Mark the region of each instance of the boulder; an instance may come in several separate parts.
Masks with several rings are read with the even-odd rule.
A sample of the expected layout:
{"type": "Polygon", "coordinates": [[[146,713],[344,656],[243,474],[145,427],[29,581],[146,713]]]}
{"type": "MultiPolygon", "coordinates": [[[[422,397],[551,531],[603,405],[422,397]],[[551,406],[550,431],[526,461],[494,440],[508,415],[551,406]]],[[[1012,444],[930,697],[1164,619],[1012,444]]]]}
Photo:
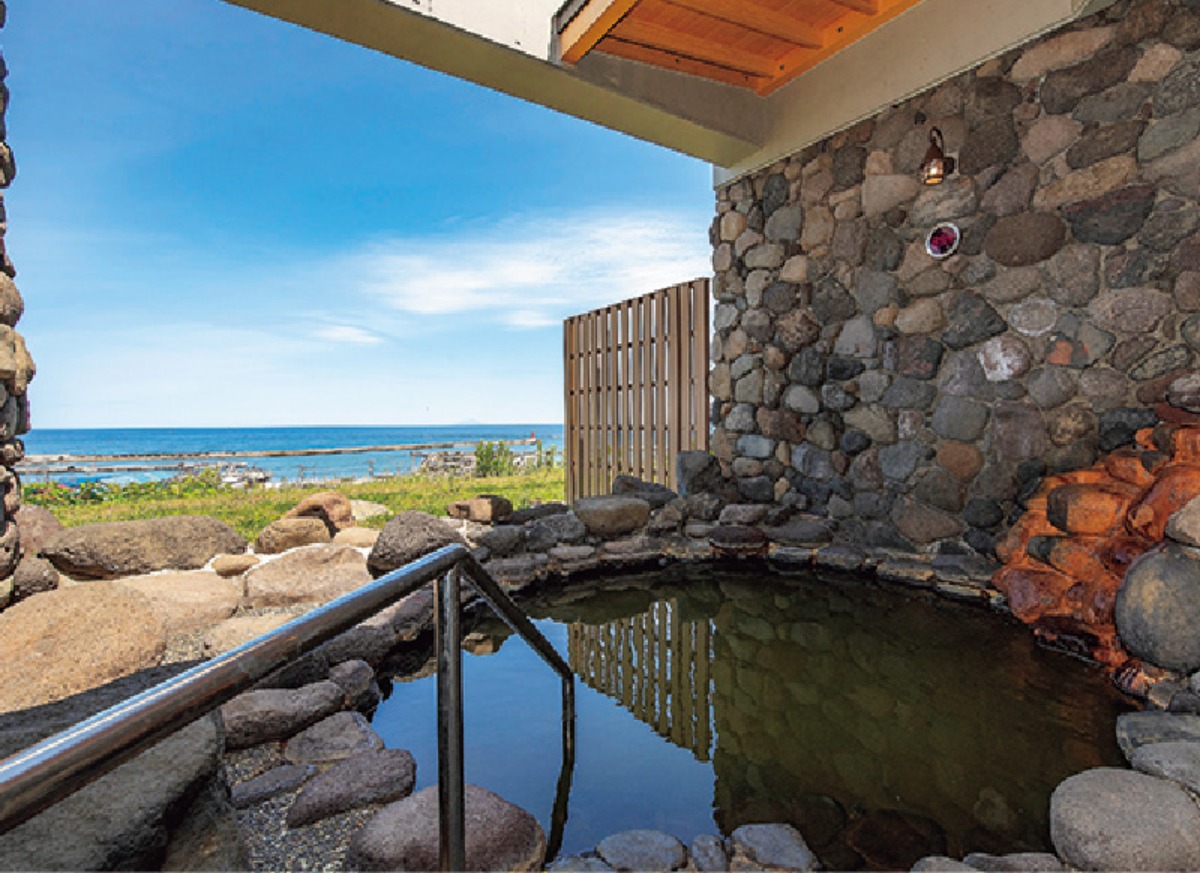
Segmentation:
{"type": "Polygon", "coordinates": [[[37,556],[44,542],[65,528],[50,510],[38,506],[26,504],[21,506],[13,516],[19,530],[22,554],[28,556],[37,556]]]}
{"type": "Polygon", "coordinates": [[[241,597],[240,586],[214,573],[203,571],[161,573],[120,579],[117,583],[145,596],[159,616],[168,635],[187,632],[216,624],[230,617],[238,606],[241,597]]]}
{"type": "Polygon", "coordinates": [[[253,568],[245,574],[245,605],[251,608],[285,606],[301,603],[323,603],[355,590],[371,581],[365,558],[354,547],[331,545],[315,545],[295,550],[253,568]]]}
{"type": "Polygon", "coordinates": [[[730,835],[729,842],[735,856],[741,855],[762,868],[803,871],[815,870],[818,866],[817,858],[809,848],[800,833],[789,824],[756,824],[740,826],[730,835]]]}
{"type": "Polygon", "coordinates": [[[216,772],[221,749],[220,733],[213,717],[201,718],[30,820],[0,836],[0,870],[77,870],[156,869],[167,843],[170,818],[180,804],[216,772]]]}
{"type": "Polygon", "coordinates": [[[287,812],[286,821],[289,828],[300,827],[342,812],[371,804],[391,802],[408,796],[412,791],[415,781],[416,764],[410,752],[393,749],[378,749],[357,754],[332,766],[312,779],[301,791],[287,812]]]}
{"type": "Polygon", "coordinates": [[[16,602],[36,594],[56,589],[60,582],[59,573],[49,561],[30,554],[21,559],[12,577],[12,597],[16,602]]]}
{"type": "Polygon", "coordinates": [[[648,520],[650,511],[650,504],[642,498],[612,495],[578,499],[573,507],[575,513],[592,535],[604,538],[612,538],[644,527],[648,520]]]}
{"type": "Polygon", "coordinates": [[[220,576],[227,577],[235,577],[241,575],[261,562],[261,558],[251,554],[238,554],[234,555],[221,555],[214,559],[211,565],[211,569],[220,576]]]}
{"type": "Polygon", "coordinates": [[[349,708],[364,711],[372,710],[382,698],[381,692],[375,680],[375,672],[367,662],[360,659],[353,659],[336,664],[329,669],[329,680],[339,685],[345,694],[346,703],[349,708]]]}
{"type": "Polygon", "coordinates": [[[254,549],[257,554],[277,554],[306,545],[328,543],[331,539],[330,531],[325,522],[317,518],[306,517],[302,518],[285,518],[270,523],[261,531],[254,544],[254,549]]]}
{"type": "Polygon", "coordinates": [[[1116,737],[1119,746],[1128,760],[1140,748],[1147,745],[1178,741],[1200,743],[1200,715],[1150,710],[1123,713],[1117,717],[1116,737]]]}
{"type": "Polygon", "coordinates": [[[224,653],[269,632],[291,620],[294,616],[284,613],[269,613],[261,615],[247,615],[230,618],[215,625],[204,632],[202,642],[206,656],[210,657],[224,653]]]}
{"type": "Polygon", "coordinates": [[[368,549],[373,548],[379,537],[380,531],[369,528],[356,526],[347,528],[338,532],[331,541],[335,544],[368,549]]]}
{"type": "Polygon", "coordinates": [[[1169,544],[1136,560],[1129,568],[1117,596],[1115,616],[1117,630],[1126,648],[1137,657],[1167,669],[1191,673],[1200,667],[1200,556],[1196,549],[1169,544]]]}
{"type": "Polygon", "coordinates": [[[676,460],[677,479],[680,496],[686,497],[695,494],[719,491],[723,482],[719,461],[706,451],[685,451],[679,453],[676,460]]]}
{"type": "Polygon", "coordinates": [[[52,536],[42,545],[41,554],[50,560],[58,570],[73,577],[107,579],[143,574],[165,569],[189,570],[202,568],[216,555],[246,551],[246,541],[224,522],[205,516],[174,516],[165,518],[103,523],[66,529],[52,536]]]}
{"type": "MultiPolygon", "coordinates": [[[[321,765],[337,762],[363,752],[382,749],[384,745],[383,741],[371,727],[364,716],[357,712],[342,711],[329,716],[307,728],[287,742],[284,756],[292,763],[321,765]]],[[[343,696],[340,687],[330,682],[338,689],[339,699],[343,696]]]]}
{"type": "Polygon", "coordinates": [[[596,848],[597,853],[613,870],[624,871],[662,870],[667,871],[677,870],[683,867],[687,857],[684,847],[680,841],[671,835],[655,830],[637,829],[611,835],[600,841],[596,848]]]}
{"type": "MultiPolygon", "coordinates": [[[[386,807],[365,823],[351,840],[347,855],[347,868],[361,870],[433,870],[439,867],[438,786],[432,786],[386,807]]],[[[469,871],[505,870],[510,871],[541,870],[546,848],[545,835],[535,817],[482,787],[467,785],[465,791],[466,842],[464,867],[469,871]]]]}
{"type": "Polygon", "coordinates": [[[511,501],[504,497],[496,495],[481,495],[474,498],[453,503],[447,507],[447,513],[451,518],[468,520],[488,524],[494,524],[512,514],[514,508],[511,501]]]}
{"type": "Polygon", "coordinates": [[[1082,870],[1188,870],[1200,867],[1200,809],[1181,787],[1171,782],[1141,773],[1111,768],[1095,768],[1072,776],[1058,786],[1051,797],[1050,822],[1051,835],[1057,854],[1071,866],[1082,870]]]}
{"type": "Polygon", "coordinates": [[[8,712],[59,700],[159,663],[165,650],[166,631],[158,614],[146,597],[115,582],[95,582],[47,592],[12,606],[0,615],[0,712],[8,712]]]}
{"type": "MultiPolygon", "coordinates": [[[[586,538],[588,531],[585,525],[574,512],[568,512],[530,521],[523,526],[524,542],[525,549],[532,552],[546,551],[561,544],[571,544],[579,542],[586,538]]],[[[497,540],[502,547],[508,544],[508,528],[499,528],[505,533],[482,540],[486,544],[497,540]]],[[[497,554],[511,554],[515,549],[510,548],[497,554]]],[[[514,543],[521,542],[519,538],[514,543]]]]}
{"type": "Polygon", "coordinates": [[[310,684],[297,689],[258,689],[245,692],[222,706],[220,711],[225,727],[227,749],[238,749],[261,744],[268,741],[286,739],[340,710],[345,702],[345,692],[339,684],[327,680],[310,684]]]}
{"type": "Polygon", "coordinates": [[[1130,764],[1137,771],[1173,781],[1196,793],[1200,793],[1200,743],[1192,741],[1176,741],[1152,743],[1138,747],[1130,757],[1130,764]]]}
{"type": "Polygon", "coordinates": [[[284,514],[283,519],[304,518],[314,518],[324,522],[331,537],[339,531],[354,525],[355,517],[351,501],[340,493],[330,491],[310,495],[284,514]]]}
{"type": "Polygon", "coordinates": [[[1034,852],[1022,852],[999,855],[975,852],[965,856],[963,860],[972,868],[990,873],[1058,873],[1066,868],[1054,854],[1034,852]]]}
{"type": "Polygon", "coordinates": [[[613,495],[621,495],[641,498],[650,504],[652,509],[656,509],[667,504],[680,496],[663,484],[643,480],[630,475],[620,475],[614,479],[611,491],[613,495]]]}
{"type": "Polygon", "coordinates": [[[230,792],[230,800],[235,808],[241,809],[258,804],[284,793],[296,790],[317,773],[319,769],[312,765],[285,764],[273,768],[233,787],[230,792]]]}
{"type": "Polygon", "coordinates": [[[430,552],[451,544],[466,544],[461,535],[443,521],[431,515],[417,511],[404,511],[387,522],[368,557],[367,563],[372,575],[378,577],[405,565],[430,552]]]}
{"type": "Polygon", "coordinates": [[[713,871],[713,873],[729,870],[729,859],[723,840],[715,835],[703,834],[694,838],[689,847],[688,853],[690,861],[697,871],[713,871]]]}

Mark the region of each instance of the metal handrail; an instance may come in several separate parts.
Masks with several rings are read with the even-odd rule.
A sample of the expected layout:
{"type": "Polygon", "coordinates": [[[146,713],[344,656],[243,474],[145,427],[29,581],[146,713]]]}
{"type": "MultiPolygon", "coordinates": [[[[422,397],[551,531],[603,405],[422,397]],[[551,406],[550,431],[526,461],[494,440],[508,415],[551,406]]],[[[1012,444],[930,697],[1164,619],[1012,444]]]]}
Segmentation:
{"type": "Polygon", "coordinates": [[[563,769],[555,813],[555,827],[562,827],[559,812],[563,781],[569,787],[574,758],[574,679],[572,671],[539,631],[462,544],[452,544],[437,550],[249,642],[124,701],[26,749],[0,761],[0,834],[7,832],[236,696],[269,674],[437,578],[439,784],[441,809],[440,854],[443,869],[462,870],[465,851],[461,681],[460,568],[483,598],[563,679],[563,769]]]}

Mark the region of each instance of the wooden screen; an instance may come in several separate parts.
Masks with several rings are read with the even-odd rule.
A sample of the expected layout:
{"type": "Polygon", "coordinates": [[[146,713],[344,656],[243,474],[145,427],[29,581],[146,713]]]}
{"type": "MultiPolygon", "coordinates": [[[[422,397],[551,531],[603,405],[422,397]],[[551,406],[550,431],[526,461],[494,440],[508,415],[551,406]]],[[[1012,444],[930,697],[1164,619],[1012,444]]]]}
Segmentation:
{"type": "Polygon", "coordinates": [[[623,473],[676,488],[675,460],[680,451],[709,448],[708,408],[709,280],[698,279],[566,319],[564,324],[566,492],[568,501],[609,493],[614,478],[623,473]]]}

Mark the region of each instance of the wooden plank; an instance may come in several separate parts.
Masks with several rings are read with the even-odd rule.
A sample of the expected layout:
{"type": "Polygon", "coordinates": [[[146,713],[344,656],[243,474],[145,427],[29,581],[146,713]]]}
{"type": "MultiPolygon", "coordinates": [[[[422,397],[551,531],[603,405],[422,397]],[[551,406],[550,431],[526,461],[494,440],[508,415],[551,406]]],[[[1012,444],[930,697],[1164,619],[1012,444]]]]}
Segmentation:
{"type": "Polygon", "coordinates": [[[878,10],[874,15],[848,12],[829,33],[829,38],[824,48],[818,51],[802,48],[793,49],[779,61],[777,74],[770,83],[757,89],[759,96],[767,96],[790,81],[917,4],[923,0],[877,0],[878,10]]]}
{"type": "Polygon", "coordinates": [[[875,15],[879,13],[878,0],[826,0],[826,2],[832,3],[838,6],[866,15],[875,15]]]}
{"type": "Polygon", "coordinates": [[[615,347],[617,339],[614,306],[605,308],[605,322],[606,340],[604,348],[605,395],[605,406],[606,442],[604,456],[604,479],[599,484],[600,489],[599,494],[609,494],[616,467],[618,447],[616,369],[615,347]]]}
{"type": "Polygon", "coordinates": [[[574,468],[578,458],[578,447],[576,443],[578,416],[576,405],[578,381],[578,365],[576,345],[576,320],[572,318],[564,321],[563,333],[564,353],[564,416],[565,428],[564,459],[566,496],[568,503],[574,503],[574,468]]]}
{"type": "Polygon", "coordinates": [[[656,372],[654,362],[654,305],[652,296],[646,296],[641,299],[644,326],[642,335],[643,349],[643,374],[644,388],[642,397],[643,413],[642,419],[644,436],[642,453],[643,473],[642,477],[648,481],[655,481],[654,456],[655,413],[654,404],[656,372]]]}
{"type": "Polygon", "coordinates": [[[632,308],[633,342],[631,346],[631,414],[630,422],[632,437],[633,475],[645,479],[643,428],[643,399],[645,387],[643,364],[645,337],[644,304],[641,298],[631,301],[632,308]]]}
{"type": "Polygon", "coordinates": [[[672,423],[668,459],[669,486],[674,487],[675,460],[685,447],[690,425],[690,388],[688,382],[688,374],[690,357],[688,333],[690,328],[690,318],[691,300],[688,286],[680,285],[672,288],[672,316],[669,329],[671,338],[670,346],[671,354],[670,366],[672,423]]]}
{"type": "Polygon", "coordinates": [[[595,468],[598,439],[596,432],[598,411],[597,332],[595,312],[586,316],[585,327],[585,400],[586,404],[585,461],[581,491],[581,496],[590,496],[594,494],[595,468]]]}
{"type": "Polygon", "coordinates": [[[697,450],[707,450],[709,445],[709,398],[708,385],[709,363],[709,306],[710,284],[707,279],[698,279],[693,284],[693,317],[691,335],[692,363],[692,412],[693,430],[691,448],[697,450]]]}
{"type": "Polygon", "coordinates": [[[572,64],[576,63],[590,51],[640,0],[589,0],[559,31],[560,56],[563,61],[572,64]]]}
{"type": "Polygon", "coordinates": [[[810,48],[821,48],[824,43],[824,36],[821,30],[795,17],[787,12],[753,0],[662,0],[672,5],[685,8],[697,13],[724,21],[744,28],[798,45],[810,48]]]}
{"type": "Polygon", "coordinates": [[[780,68],[774,59],[761,57],[715,41],[653,22],[631,16],[624,19],[612,32],[612,37],[649,48],[685,56],[694,60],[716,65],[752,75],[770,77],[778,74],[780,68]]]}
{"type": "Polygon", "coordinates": [[[697,622],[697,639],[695,667],[696,696],[698,703],[698,734],[696,746],[700,761],[708,761],[712,743],[711,722],[711,706],[710,669],[712,657],[710,620],[704,619],[697,622]]]}
{"type": "Polygon", "coordinates": [[[658,377],[656,388],[656,430],[655,481],[665,484],[670,483],[668,456],[668,431],[674,425],[669,414],[668,394],[669,350],[667,335],[668,329],[668,292],[664,290],[655,293],[656,321],[656,366],[658,377]]]}
{"type": "Polygon", "coordinates": [[[670,629],[669,645],[671,656],[670,670],[671,694],[671,720],[670,731],[672,741],[682,748],[689,748],[686,731],[684,726],[686,709],[684,697],[691,697],[685,694],[684,677],[686,666],[685,652],[682,642],[683,625],[681,620],[677,601],[668,602],[670,629]]]}

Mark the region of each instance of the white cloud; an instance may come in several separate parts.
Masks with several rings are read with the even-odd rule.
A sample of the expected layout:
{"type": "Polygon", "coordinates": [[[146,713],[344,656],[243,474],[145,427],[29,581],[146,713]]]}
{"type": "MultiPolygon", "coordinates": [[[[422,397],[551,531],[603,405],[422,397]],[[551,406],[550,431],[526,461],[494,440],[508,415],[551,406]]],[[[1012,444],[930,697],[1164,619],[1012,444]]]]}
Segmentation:
{"type": "Polygon", "coordinates": [[[708,274],[710,253],[703,223],[693,216],[656,212],[632,213],[586,212],[522,215],[487,227],[458,225],[452,235],[396,238],[374,243],[346,257],[335,267],[344,284],[396,311],[417,315],[484,314],[503,324],[519,328],[547,326],[573,314],[708,274]]]}
{"type": "Polygon", "coordinates": [[[331,325],[326,327],[318,329],[314,334],[317,338],[334,342],[362,346],[379,345],[382,341],[381,337],[362,328],[346,325],[331,325]]]}

